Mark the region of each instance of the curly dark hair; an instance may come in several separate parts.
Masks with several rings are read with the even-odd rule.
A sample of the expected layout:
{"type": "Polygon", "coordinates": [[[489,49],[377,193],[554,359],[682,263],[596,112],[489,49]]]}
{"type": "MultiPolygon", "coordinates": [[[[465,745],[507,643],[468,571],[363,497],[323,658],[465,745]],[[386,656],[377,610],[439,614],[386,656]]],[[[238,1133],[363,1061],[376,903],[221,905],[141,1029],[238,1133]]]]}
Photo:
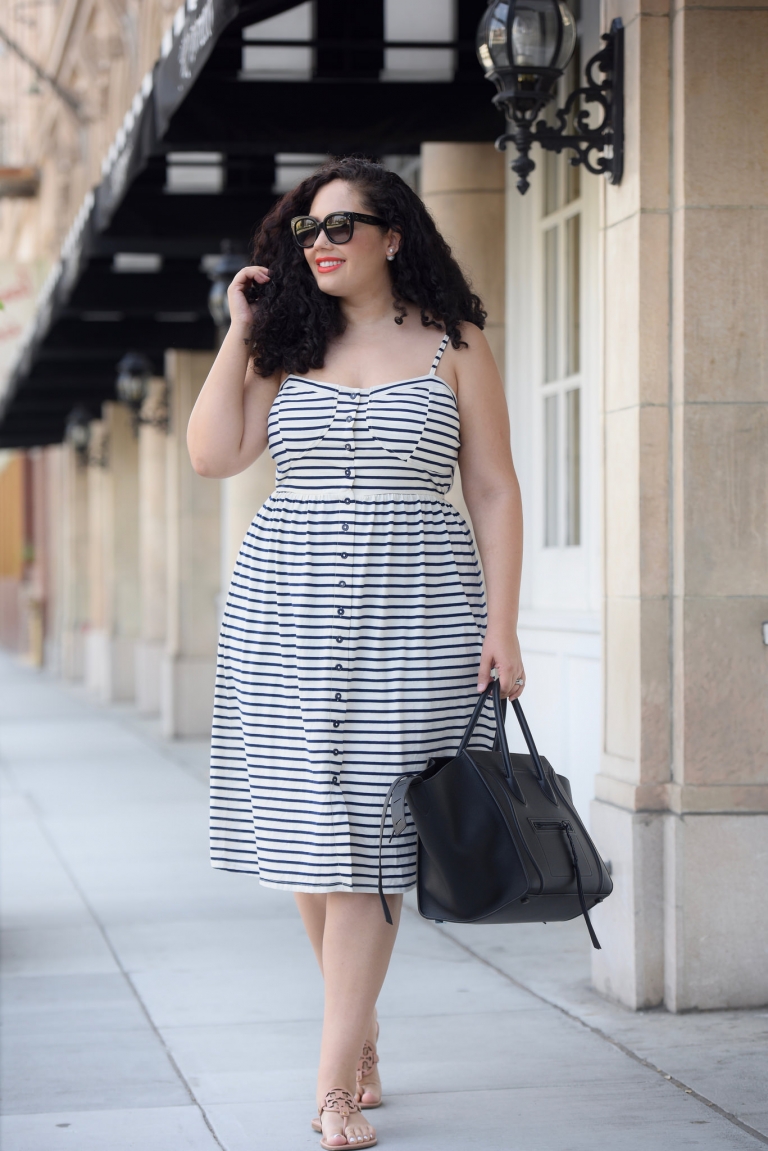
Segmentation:
{"type": "Polygon", "coordinates": [[[319,188],[337,179],[356,187],[367,211],[387,221],[389,226],[403,238],[396,259],[389,264],[396,323],[402,323],[409,304],[419,309],[422,324],[447,332],[454,349],[463,346],[459,325],[467,320],[482,328],[487,315],[421,199],[400,177],[373,160],[358,156],[331,159],[279,200],[263,220],[254,237],[252,263],[268,267],[271,275],[270,283],[255,288],[251,299],[256,305],[251,337],[251,353],[256,373],[267,377],[279,370],[300,374],[323,366],[328,343],[344,331],[345,322],[338,299],[320,291],[303,254],[294,241],[288,224],[292,217],[307,213],[319,188]]]}

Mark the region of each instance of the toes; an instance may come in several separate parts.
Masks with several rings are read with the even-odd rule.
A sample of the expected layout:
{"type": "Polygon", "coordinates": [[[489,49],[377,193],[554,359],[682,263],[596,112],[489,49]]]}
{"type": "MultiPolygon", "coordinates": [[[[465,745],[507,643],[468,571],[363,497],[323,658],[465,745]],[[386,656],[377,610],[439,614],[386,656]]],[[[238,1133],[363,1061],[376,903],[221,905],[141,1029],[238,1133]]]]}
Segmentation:
{"type": "Polygon", "coordinates": [[[373,1129],[367,1124],[359,1123],[348,1124],[346,1130],[346,1135],[349,1143],[353,1145],[358,1142],[369,1140],[373,1135],[373,1129]]]}
{"type": "Polygon", "coordinates": [[[324,1139],[327,1144],[334,1147],[345,1147],[348,1141],[341,1129],[341,1121],[336,1115],[330,1121],[326,1121],[324,1128],[324,1139]]]}

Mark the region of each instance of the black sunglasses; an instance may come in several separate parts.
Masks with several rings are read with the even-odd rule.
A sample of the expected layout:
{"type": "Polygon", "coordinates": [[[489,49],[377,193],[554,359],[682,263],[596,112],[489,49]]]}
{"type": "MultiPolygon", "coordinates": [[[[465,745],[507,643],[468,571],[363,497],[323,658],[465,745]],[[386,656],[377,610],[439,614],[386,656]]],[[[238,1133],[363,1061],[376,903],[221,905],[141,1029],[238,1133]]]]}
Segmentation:
{"type": "Polygon", "coordinates": [[[341,211],[328,214],[321,222],[310,216],[300,216],[292,218],[290,224],[293,237],[297,245],[303,249],[313,247],[322,228],[330,242],[337,245],[347,243],[353,238],[355,221],[373,225],[387,227],[387,223],[381,218],[349,211],[341,211]]]}

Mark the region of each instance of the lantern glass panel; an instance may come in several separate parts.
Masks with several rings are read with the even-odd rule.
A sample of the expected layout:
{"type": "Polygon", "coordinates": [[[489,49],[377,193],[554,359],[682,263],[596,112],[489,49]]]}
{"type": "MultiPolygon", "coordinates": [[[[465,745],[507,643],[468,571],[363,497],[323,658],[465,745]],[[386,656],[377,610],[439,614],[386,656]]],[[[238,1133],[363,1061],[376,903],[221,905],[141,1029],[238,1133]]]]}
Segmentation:
{"type": "Polygon", "coordinates": [[[539,68],[550,66],[558,48],[558,32],[557,9],[551,0],[519,0],[515,7],[511,31],[513,62],[515,66],[539,68]]]}
{"type": "Polygon", "coordinates": [[[208,300],[209,311],[214,321],[217,326],[223,326],[229,324],[231,320],[227,292],[227,285],[221,280],[216,280],[209,291],[208,300]]]}
{"type": "Polygon", "coordinates": [[[507,23],[509,12],[509,3],[501,1],[490,6],[478,27],[477,50],[479,61],[487,74],[499,69],[509,68],[509,58],[507,48],[507,23]]]}
{"type": "Polygon", "coordinates": [[[558,0],[558,6],[562,23],[562,33],[559,51],[552,63],[553,68],[564,70],[570,61],[577,43],[577,32],[576,21],[567,3],[562,0],[558,0]]]}
{"type": "Polygon", "coordinates": [[[511,33],[513,64],[519,67],[564,69],[571,57],[576,41],[576,28],[573,16],[564,0],[516,0],[512,22],[511,33]]]}
{"type": "Polygon", "coordinates": [[[116,388],[118,397],[122,402],[131,405],[140,405],[144,398],[146,387],[146,377],[141,374],[136,374],[129,372],[123,372],[118,376],[116,388]]]}
{"type": "Polygon", "coordinates": [[[487,75],[513,67],[564,69],[571,57],[576,41],[576,27],[575,20],[565,0],[500,0],[490,5],[479,25],[477,41],[477,55],[487,75]],[[511,60],[509,53],[510,40],[512,52],[511,60]]]}

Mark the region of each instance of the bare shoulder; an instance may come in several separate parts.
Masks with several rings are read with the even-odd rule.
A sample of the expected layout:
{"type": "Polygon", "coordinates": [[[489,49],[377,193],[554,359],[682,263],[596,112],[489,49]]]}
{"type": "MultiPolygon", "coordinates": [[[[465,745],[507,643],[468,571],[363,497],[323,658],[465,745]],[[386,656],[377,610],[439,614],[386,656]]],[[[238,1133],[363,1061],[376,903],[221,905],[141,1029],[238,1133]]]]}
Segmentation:
{"type": "Polygon", "coordinates": [[[460,326],[462,345],[457,350],[449,344],[448,350],[450,366],[455,376],[458,391],[472,392],[489,386],[494,389],[502,384],[495,359],[486,336],[478,326],[470,322],[463,322],[460,326]]]}

